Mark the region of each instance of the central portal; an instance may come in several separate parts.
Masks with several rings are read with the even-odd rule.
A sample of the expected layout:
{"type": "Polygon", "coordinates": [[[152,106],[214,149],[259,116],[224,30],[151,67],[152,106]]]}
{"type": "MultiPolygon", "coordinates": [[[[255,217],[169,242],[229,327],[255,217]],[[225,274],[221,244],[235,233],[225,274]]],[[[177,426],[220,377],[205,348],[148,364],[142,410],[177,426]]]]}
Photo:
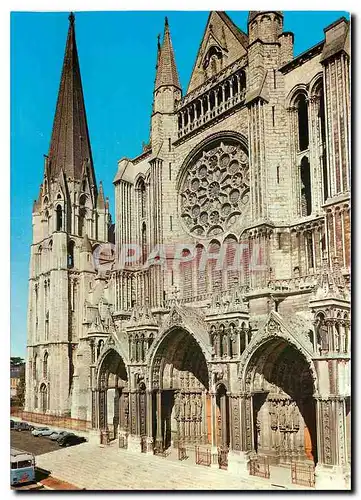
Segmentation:
{"type": "Polygon", "coordinates": [[[191,334],[180,328],[175,328],[169,332],[159,347],[154,360],[152,373],[154,382],[158,380],[158,390],[153,393],[153,438],[157,448],[164,450],[172,445],[176,447],[180,444],[195,445],[209,442],[210,436],[210,409],[208,389],[208,371],[205,357],[200,347],[191,334]]]}

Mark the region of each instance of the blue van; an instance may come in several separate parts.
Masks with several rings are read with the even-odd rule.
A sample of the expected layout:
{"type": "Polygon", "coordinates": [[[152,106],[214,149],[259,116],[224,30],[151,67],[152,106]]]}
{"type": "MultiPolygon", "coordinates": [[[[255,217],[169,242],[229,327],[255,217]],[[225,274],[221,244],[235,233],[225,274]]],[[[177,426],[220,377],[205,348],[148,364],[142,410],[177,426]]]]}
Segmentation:
{"type": "Polygon", "coordinates": [[[35,458],[33,454],[24,451],[18,450],[12,448],[11,451],[10,461],[11,469],[11,486],[34,482],[35,480],[35,458]]]}

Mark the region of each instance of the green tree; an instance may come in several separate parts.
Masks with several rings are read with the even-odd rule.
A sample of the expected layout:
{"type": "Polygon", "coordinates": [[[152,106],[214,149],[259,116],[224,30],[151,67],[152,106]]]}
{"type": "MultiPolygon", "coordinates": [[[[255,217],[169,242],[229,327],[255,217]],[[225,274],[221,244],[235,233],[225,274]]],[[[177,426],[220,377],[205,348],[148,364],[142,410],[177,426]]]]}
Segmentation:
{"type": "Polygon", "coordinates": [[[11,357],[10,359],[11,367],[13,367],[21,365],[24,363],[24,359],[20,357],[11,357]]]}

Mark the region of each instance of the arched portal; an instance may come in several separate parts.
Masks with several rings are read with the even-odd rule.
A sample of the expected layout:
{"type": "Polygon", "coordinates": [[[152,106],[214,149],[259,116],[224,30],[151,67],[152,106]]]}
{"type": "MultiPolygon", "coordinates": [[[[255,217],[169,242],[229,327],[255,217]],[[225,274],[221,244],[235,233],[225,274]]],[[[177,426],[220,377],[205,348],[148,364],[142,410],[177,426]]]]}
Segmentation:
{"type": "Polygon", "coordinates": [[[98,401],[98,426],[103,433],[107,433],[108,439],[115,439],[117,436],[118,428],[125,432],[129,432],[129,396],[128,377],[126,367],[122,358],[115,349],[110,349],[101,361],[98,370],[98,376],[97,376],[99,400],[98,401]]]}
{"type": "Polygon", "coordinates": [[[211,410],[210,397],[208,393],[209,385],[207,363],[201,348],[192,335],[184,329],[178,327],[171,330],[162,341],[155,354],[152,365],[152,376],[153,386],[158,388],[153,394],[152,415],[153,439],[158,449],[167,449],[171,444],[175,446],[179,443],[190,445],[210,442],[211,430],[211,410]]]}
{"type": "Polygon", "coordinates": [[[289,463],[293,460],[317,462],[316,416],[314,395],[314,383],[310,367],[303,354],[293,346],[283,339],[273,339],[259,347],[252,357],[248,365],[246,373],[246,392],[252,395],[253,447],[258,454],[267,455],[273,463],[289,463]]]}

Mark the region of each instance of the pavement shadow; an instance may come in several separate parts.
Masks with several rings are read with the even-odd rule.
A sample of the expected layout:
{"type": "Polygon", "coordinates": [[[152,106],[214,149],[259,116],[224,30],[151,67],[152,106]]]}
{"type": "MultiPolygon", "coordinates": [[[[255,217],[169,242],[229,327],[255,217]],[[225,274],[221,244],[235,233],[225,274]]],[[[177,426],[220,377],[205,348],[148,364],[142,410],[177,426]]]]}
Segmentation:
{"type": "Polygon", "coordinates": [[[44,479],[48,478],[51,473],[51,472],[45,469],[39,468],[41,467],[36,467],[36,481],[39,482],[44,479]]]}

